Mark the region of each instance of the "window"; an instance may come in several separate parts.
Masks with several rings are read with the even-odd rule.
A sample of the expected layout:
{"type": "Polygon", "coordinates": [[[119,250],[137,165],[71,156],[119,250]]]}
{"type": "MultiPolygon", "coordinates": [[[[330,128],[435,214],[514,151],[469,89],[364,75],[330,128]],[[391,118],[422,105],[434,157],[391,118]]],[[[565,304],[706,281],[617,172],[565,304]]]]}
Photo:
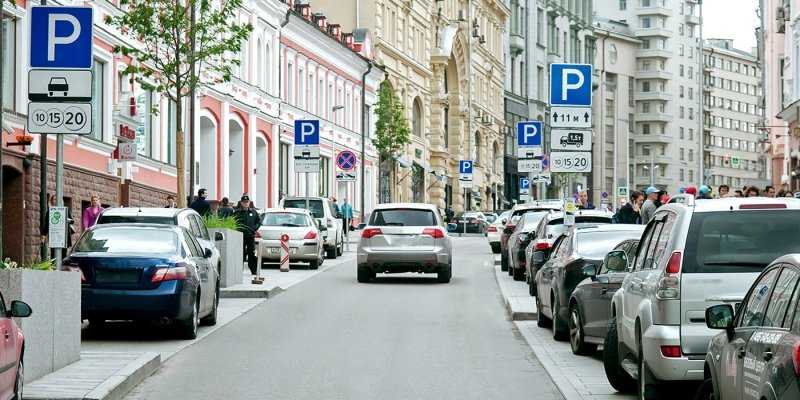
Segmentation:
{"type": "Polygon", "coordinates": [[[412,111],[412,122],[413,132],[414,136],[418,137],[422,137],[422,115],[421,102],[419,98],[416,98],[414,101],[412,111]]]}
{"type": "Polygon", "coordinates": [[[684,34],[684,27],[683,23],[680,23],[678,28],[679,34],[679,35],[683,36],[684,34]]]}
{"type": "Polygon", "coordinates": [[[652,25],[651,18],[649,17],[642,17],[640,21],[641,27],[644,28],[650,28],[652,25]]]}
{"type": "Polygon", "coordinates": [[[684,127],[680,127],[679,130],[679,135],[680,139],[684,139],[685,134],[684,133],[684,127]]]}
{"type": "MultiPolygon", "coordinates": [[[[648,102],[642,102],[641,112],[644,113],[649,113],[650,111],[650,103],[648,102]]],[[[607,111],[608,115],[612,115],[614,113],[608,113],[607,111]]]]}
{"type": "Polygon", "coordinates": [[[16,21],[13,19],[4,19],[2,27],[3,31],[2,56],[3,67],[2,69],[3,91],[3,108],[11,110],[15,110],[15,97],[16,65],[17,56],[16,51],[16,21]]]}
{"type": "Polygon", "coordinates": [[[322,156],[320,158],[320,171],[318,179],[319,183],[318,194],[321,196],[325,197],[329,196],[330,192],[329,182],[330,172],[330,158],[322,156]]]}
{"type": "Polygon", "coordinates": [[[635,122],[634,115],[633,113],[629,113],[628,116],[628,131],[631,133],[635,132],[634,131],[635,122]]]}
{"type": "Polygon", "coordinates": [[[659,239],[658,240],[663,224],[659,221],[655,221],[650,224],[640,243],[636,259],[635,270],[638,271],[648,269],[652,269],[655,262],[653,255],[655,246],[659,239]]]}
{"type": "Polygon", "coordinates": [[[642,124],[642,134],[646,134],[644,135],[650,134],[650,125],[648,124],[642,124]]]}
{"type": "Polygon", "coordinates": [[[626,10],[627,8],[627,1],[625,0],[619,0],[619,10],[626,10]]]}
{"type": "Polygon", "coordinates": [[[748,298],[746,303],[743,308],[742,314],[739,323],[739,327],[745,327],[760,326],[762,322],[769,301],[768,301],[778,273],[780,269],[776,268],[771,270],[760,279],[753,287],[748,298]]]}
{"type": "Polygon", "coordinates": [[[93,65],[93,91],[92,112],[93,116],[92,137],[97,140],[103,140],[104,113],[103,112],[105,101],[104,97],[105,93],[104,89],[106,84],[105,73],[106,63],[99,60],[95,59],[93,65]]]}
{"type": "Polygon", "coordinates": [[[289,175],[288,166],[290,161],[289,154],[289,145],[285,143],[281,143],[279,151],[279,165],[278,163],[279,171],[279,197],[285,197],[288,193],[288,189],[289,175]]]}
{"type": "Polygon", "coordinates": [[[293,65],[290,61],[287,66],[286,85],[287,83],[287,94],[286,99],[289,104],[294,104],[294,84],[293,65]]]}
{"type": "Polygon", "coordinates": [[[682,63],[679,67],[679,73],[680,77],[683,77],[684,75],[684,66],[682,63]]]}
{"type": "Polygon", "coordinates": [[[679,118],[683,119],[684,117],[685,119],[685,110],[684,106],[680,106],[679,109],[679,118]]]}
{"type": "Polygon", "coordinates": [[[306,78],[305,71],[303,67],[298,67],[298,81],[297,106],[305,111],[306,107],[305,98],[306,90],[305,92],[306,78]]]}
{"type": "Polygon", "coordinates": [[[694,88],[690,87],[688,89],[688,97],[690,100],[693,99],[693,89],[694,88]]]}
{"type": "Polygon", "coordinates": [[[169,164],[174,165],[176,161],[176,147],[175,143],[178,126],[177,115],[177,104],[174,100],[169,100],[168,105],[168,118],[167,141],[167,157],[166,162],[169,164]]]}
{"type": "Polygon", "coordinates": [[[679,171],[679,179],[682,183],[684,181],[685,175],[685,170],[681,168],[679,171]]]}
{"type": "Polygon", "coordinates": [[[136,98],[137,123],[136,132],[136,140],[138,153],[148,157],[152,157],[152,137],[153,115],[152,111],[153,105],[153,93],[148,90],[140,89],[138,96],[136,98]]]}
{"type": "Polygon", "coordinates": [[[689,134],[689,140],[694,140],[694,132],[693,128],[691,128],[688,130],[689,134]]]}
{"type": "Polygon", "coordinates": [[[681,85],[679,87],[679,97],[682,98],[684,97],[684,87],[685,86],[681,85]]]}
{"type": "Polygon", "coordinates": [[[689,149],[688,154],[688,160],[691,161],[689,162],[694,161],[694,153],[693,149],[689,149]]]}
{"type": "Polygon", "coordinates": [[[683,161],[685,160],[685,155],[684,157],[685,151],[685,149],[684,148],[680,148],[679,153],[680,156],[679,157],[680,160],[683,161]]]}
{"type": "MultiPolygon", "coordinates": [[[[634,105],[634,101],[635,79],[632,77],[628,77],[628,105],[631,107],[635,106],[634,105]]],[[[630,122],[633,119],[629,119],[630,122]]],[[[543,96],[539,98],[544,98],[543,96]]]]}
{"type": "Polygon", "coordinates": [[[645,81],[643,82],[642,83],[642,92],[649,92],[650,90],[650,82],[646,81],[645,81]]]}

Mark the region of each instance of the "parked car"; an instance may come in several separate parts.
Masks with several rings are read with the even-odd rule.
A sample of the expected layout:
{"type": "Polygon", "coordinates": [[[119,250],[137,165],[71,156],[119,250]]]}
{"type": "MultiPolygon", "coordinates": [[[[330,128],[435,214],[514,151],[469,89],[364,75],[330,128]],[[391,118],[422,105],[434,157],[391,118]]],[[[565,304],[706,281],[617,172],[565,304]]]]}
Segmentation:
{"type": "MultiPolygon", "coordinates": [[[[555,241],[568,230],[568,226],[564,224],[564,212],[549,212],[539,223],[536,229],[534,237],[535,239],[530,242],[525,249],[525,263],[527,282],[529,289],[529,293],[532,297],[536,295],[536,286],[533,282],[533,278],[535,277],[538,270],[549,258],[555,241]]],[[[609,212],[600,210],[579,210],[574,216],[575,223],[578,227],[584,224],[596,225],[601,224],[610,224],[613,214],[609,212]]]]}
{"type": "Polygon", "coordinates": [[[191,208],[157,208],[127,207],[125,208],[110,208],[103,210],[96,224],[131,224],[140,223],[163,224],[179,226],[186,228],[200,244],[204,252],[207,249],[211,250],[211,256],[209,262],[216,267],[218,273],[221,273],[221,254],[215,242],[225,239],[221,232],[216,232],[212,240],[202,216],[191,208]]]}
{"type": "Polygon", "coordinates": [[[437,273],[439,283],[448,283],[452,275],[452,244],[442,219],[435,206],[422,203],[389,203],[376,206],[367,225],[363,230],[357,251],[357,274],[359,282],[369,282],[374,279],[377,273],[402,273],[406,272],[429,273],[437,273]]]}
{"type": "Polygon", "coordinates": [[[501,233],[500,240],[501,252],[501,271],[508,271],[508,251],[507,246],[508,238],[515,229],[518,221],[525,212],[532,211],[551,211],[561,210],[564,202],[560,200],[538,200],[531,203],[521,204],[517,204],[511,209],[511,213],[501,233]]]}
{"type": "Polygon", "coordinates": [[[481,212],[466,212],[457,214],[453,221],[450,222],[456,226],[450,232],[457,233],[471,233],[484,234],[487,232],[489,224],[485,215],[481,212]],[[466,226],[466,232],[465,229],[465,224],[466,226]]]}
{"type": "Polygon", "coordinates": [[[344,234],[342,222],[339,218],[339,214],[330,199],[322,197],[285,197],[280,202],[280,208],[293,208],[306,209],[306,201],[308,198],[308,207],[313,217],[319,221],[320,225],[325,225],[328,233],[325,238],[325,247],[327,258],[334,259],[343,254],[344,244],[344,234]]]}
{"type": "Polygon", "coordinates": [[[725,331],[712,338],[705,360],[705,380],[696,398],[722,400],[737,399],[800,399],[800,308],[798,304],[800,297],[800,255],[792,254],[777,259],[759,276],[751,287],[738,313],[734,316],[734,307],[730,304],[715,305],[706,310],[705,319],[708,328],[725,331]]]}
{"type": "Polygon", "coordinates": [[[604,225],[594,225],[574,226],[557,240],[553,249],[553,255],[537,272],[533,279],[537,289],[536,303],[538,320],[537,325],[544,328],[552,323],[553,338],[557,340],[567,339],[569,331],[568,321],[569,317],[569,300],[577,285],[588,277],[595,276],[607,253],[622,241],[640,237],[643,230],[642,225],[612,224],[604,225]]]}
{"type": "Polygon", "coordinates": [[[487,212],[489,213],[484,213],[485,217],[486,217],[487,223],[491,224],[498,219],[498,214],[493,212],[487,212]]]}
{"type": "Polygon", "coordinates": [[[182,338],[191,339],[196,338],[198,326],[202,323],[209,325],[216,324],[219,295],[219,274],[210,262],[211,250],[202,248],[192,233],[187,228],[158,224],[100,224],[83,233],[64,262],[65,269],[80,271],[82,284],[81,306],[83,319],[89,319],[90,325],[101,326],[107,320],[168,320],[175,323],[182,338]]]}
{"type": "Polygon", "coordinates": [[[500,233],[504,228],[506,222],[511,214],[511,211],[505,211],[498,216],[495,221],[490,224],[487,229],[487,239],[492,250],[492,253],[496,254],[500,253],[500,233]]]}
{"type": "Polygon", "coordinates": [[[567,321],[572,352],[579,355],[592,353],[597,350],[597,345],[602,344],[605,337],[610,316],[610,306],[612,296],[620,286],[628,271],[629,264],[632,259],[638,245],[638,239],[631,239],[620,242],[609,254],[619,252],[610,262],[607,254],[598,271],[587,271],[588,278],[580,282],[573,292],[569,302],[569,317],[567,321]],[[623,264],[621,260],[629,260],[623,264]]]}
{"type": "Polygon", "coordinates": [[[710,340],[716,333],[705,325],[705,312],[708,307],[720,304],[735,304],[741,302],[746,290],[766,266],[781,255],[798,252],[798,241],[786,239],[800,237],[800,200],[788,198],[730,198],[695,201],[691,195],[679,195],[680,199],[659,208],[641,238],[632,269],[612,299],[611,311],[612,317],[604,344],[604,365],[606,374],[613,387],[620,391],[637,389],[639,399],[656,398],[668,383],[679,381],[703,381],[705,360],[710,340]]]}
{"type": "Polygon", "coordinates": [[[524,213],[517,223],[514,231],[509,237],[507,245],[508,251],[507,257],[509,266],[508,271],[509,275],[516,281],[521,281],[525,280],[526,268],[525,250],[528,245],[535,236],[536,230],[539,223],[550,211],[531,211],[524,213]]]}
{"type": "Polygon", "coordinates": [[[261,249],[262,261],[280,261],[281,253],[281,238],[285,233],[288,237],[289,257],[290,261],[308,262],[311,269],[317,269],[322,263],[324,259],[324,242],[318,223],[308,211],[304,209],[286,208],[288,209],[265,209],[262,219],[262,223],[258,230],[260,236],[259,245],[261,249]]]}
{"type": "Polygon", "coordinates": [[[5,365],[0,376],[2,383],[0,383],[0,397],[7,399],[22,399],[24,379],[24,361],[23,356],[26,344],[23,332],[17,323],[14,318],[24,318],[29,317],[32,313],[31,307],[23,301],[16,300],[11,302],[8,308],[6,308],[6,301],[0,292],[0,329],[3,333],[5,340],[2,353],[4,358],[5,365]]]}

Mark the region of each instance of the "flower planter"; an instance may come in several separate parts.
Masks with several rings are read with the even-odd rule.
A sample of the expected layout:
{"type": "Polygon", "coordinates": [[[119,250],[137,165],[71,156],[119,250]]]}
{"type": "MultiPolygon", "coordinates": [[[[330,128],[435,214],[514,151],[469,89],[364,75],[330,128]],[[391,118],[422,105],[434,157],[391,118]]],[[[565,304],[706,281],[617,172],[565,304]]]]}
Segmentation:
{"type": "Polygon", "coordinates": [[[33,311],[32,316],[17,320],[25,336],[25,381],[29,382],[79,360],[81,347],[81,293],[80,274],[74,272],[54,271],[41,271],[26,269],[2,269],[0,273],[0,288],[7,306],[14,300],[22,300],[29,304],[33,311]]]}
{"type": "Polygon", "coordinates": [[[223,240],[215,242],[220,252],[221,265],[220,278],[220,286],[224,288],[236,285],[242,284],[244,264],[243,261],[243,237],[241,233],[234,230],[213,228],[209,230],[213,238],[214,232],[219,232],[223,234],[223,240]]]}

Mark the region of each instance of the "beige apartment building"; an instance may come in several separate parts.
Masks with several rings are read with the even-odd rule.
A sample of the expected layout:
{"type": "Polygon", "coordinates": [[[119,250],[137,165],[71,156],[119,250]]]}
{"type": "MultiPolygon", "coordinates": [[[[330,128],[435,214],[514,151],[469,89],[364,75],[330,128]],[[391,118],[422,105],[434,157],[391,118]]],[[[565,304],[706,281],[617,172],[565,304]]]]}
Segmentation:
{"type": "Polygon", "coordinates": [[[315,0],[314,7],[342,25],[345,32],[364,27],[369,33],[375,49],[375,62],[383,66],[394,89],[404,105],[412,132],[412,140],[404,154],[395,156],[394,171],[382,171],[380,175],[378,201],[429,202],[444,208],[452,207],[455,212],[463,211],[465,196],[472,209],[493,209],[503,184],[503,86],[505,78],[503,32],[510,10],[501,0],[425,0],[410,2],[398,0],[315,0]],[[473,188],[465,193],[458,181],[458,163],[459,159],[473,159],[475,163],[473,188]]]}

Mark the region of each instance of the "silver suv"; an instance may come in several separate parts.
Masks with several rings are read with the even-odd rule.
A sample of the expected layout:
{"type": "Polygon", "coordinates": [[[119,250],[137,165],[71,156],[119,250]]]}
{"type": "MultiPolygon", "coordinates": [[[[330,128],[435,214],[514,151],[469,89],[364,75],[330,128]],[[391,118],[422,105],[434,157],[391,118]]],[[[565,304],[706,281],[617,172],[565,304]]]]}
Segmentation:
{"type": "MultiPolygon", "coordinates": [[[[800,201],[789,198],[732,198],[709,200],[696,200],[688,196],[678,196],[668,204],[658,209],[642,235],[631,270],[612,299],[610,324],[604,345],[604,368],[609,381],[617,391],[637,390],[639,399],[656,399],[668,381],[703,381],[705,359],[710,339],[717,333],[705,325],[705,308],[719,304],[738,305],[755,279],[763,269],[779,256],[800,251],[800,201]]],[[[611,252],[608,257],[625,263],[624,252],[611,252]]]]}
{"type": "Polygon", "coordinates": [[[323,197],[287,197],[280,200],[280,208],[291,208],[306,209],[306,204],[308,204],[308,210],[318,222],[326,227],[327,236],[323,235],[324,239],[324,246],[328,258],[333,259],[343,254],[344,244],[344,236],[343,225],[337,208],[331,200],[323,197]]]}

